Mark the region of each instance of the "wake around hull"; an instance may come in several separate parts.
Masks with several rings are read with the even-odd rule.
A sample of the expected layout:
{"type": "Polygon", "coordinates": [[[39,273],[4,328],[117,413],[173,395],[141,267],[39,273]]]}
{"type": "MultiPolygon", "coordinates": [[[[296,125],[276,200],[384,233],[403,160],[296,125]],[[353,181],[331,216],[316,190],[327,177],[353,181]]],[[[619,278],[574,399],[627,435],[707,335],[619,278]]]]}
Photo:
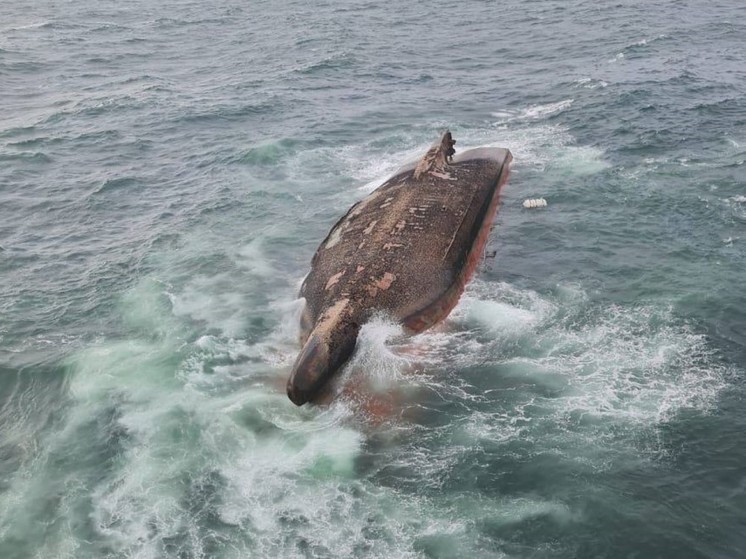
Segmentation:
{"type": "Polygon", "coordinates": [[[360,326],[375,313],[383,313],[400,322],[409,332],[420,332],[443,320],[455,306],[478,265],[500,202],[500,192],[508,177],[512,156],[508,150],[500,148],[481,148],[467,151],[451,159],[454,142],[448,132],[416,165],[406,166],[367,197],[356,204],[335,224],[313,257],[311,269],[300,291],[306,302],[301,322],[301,341],[303,348],[292,370],[287,386],[289,398],[299,406],[312,399],[352,355],[360,326]]]}

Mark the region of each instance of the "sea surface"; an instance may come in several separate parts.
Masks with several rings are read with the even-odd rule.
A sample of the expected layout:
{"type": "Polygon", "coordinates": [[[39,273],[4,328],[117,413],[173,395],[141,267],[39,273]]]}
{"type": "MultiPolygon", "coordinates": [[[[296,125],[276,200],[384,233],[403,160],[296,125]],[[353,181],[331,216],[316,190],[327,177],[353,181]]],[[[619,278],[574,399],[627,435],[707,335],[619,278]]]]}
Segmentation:
{"type": "Polygon", "coordinates": [[[119,558],[746,558],[746,5],[740,0],[581,0],[422,2],[246,0],[42,0],[0,3],[0,558],[119,558]],[[409,339],[384,315],[366,324],[355,356],[339,382],[340,396],[331,405],[294,407],[283,387],[298,348],[299,287],[316,248],[336,219],[405,162],[418,156],[448,127],[458,147],[499,146],[511,149],[515,163],[484,261],[455,311],[440,327],[409,339]],[[546,198],[547,208],[524,209],[525,198],[546,198]]]}

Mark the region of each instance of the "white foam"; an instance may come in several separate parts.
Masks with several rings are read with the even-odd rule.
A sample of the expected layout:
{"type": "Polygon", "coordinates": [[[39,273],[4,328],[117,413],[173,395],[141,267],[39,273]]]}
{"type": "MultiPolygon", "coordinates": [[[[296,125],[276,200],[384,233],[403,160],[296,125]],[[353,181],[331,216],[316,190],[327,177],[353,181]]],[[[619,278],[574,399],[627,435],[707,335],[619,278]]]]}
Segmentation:
{"type": "Polygon", "coordinates": [[[576,80],[574,83],[583,88],[593,90],[600,88],[604,88],[608,86],[608,82],[600,79],[596,79],[587,77],[576,80]]]}
{"type": "Polygon", "coordinates": [[[721,199],[721,203],[726,207],[733,216],[740,220],[746,219],[746,196],[742,195],[736,195],[725,199],[721,199]]]}
{"type": "Polygon", "coordinates": [[[266,240],[262,237],[258,236],[248,243],[239,246],[234,258],[237,264],[243,269],[254,274],[265,277],[271,277],[276,272],[267,256],[263,247],[266,240]]]}
{"type": "Polygon", "coordinates": [[[571,510],[569,506],[561,502],[524,498],[508,499],[500,504],[502,505],[491,518],[501,524],[515,524],[523,522],[527,520],[539,517],[549,517],[559,524],[565,524],[570,522],[579,520],[581,515],[571,510]]]}
{"type": "Polygon", "coordinates": [[[386,182],[392,173],[387,172],[366,183],[357,189],[367,194],[375,190],[386,182]]]}
{"type": "Polygon", "coordinates": [[[515,112],[504,110],[506,111],[495,111],[491,113],[492,116],[499,119],[502,123],[510,119],[515,117],[516,113],[515,112]]]}
{"type": "Polygon", "coordinates": [[[519,118],[534,119],[542,118],[544,117],[562,112],[569,108],[573,103],[575,99],[568,99],[557,102],[541,105],[533,105],[523,110],[519,118]]]}
{"type": "Polygon", "coordinates": [[[481,324],[493,330],[500,329],[506,326],[505,313],[515,318],[507,320],[512,327],[521,324],[525,326],[534,325],[545,318],[556,309],[555,305],[535,292],[528,290],[522,290],[504,282],[487,282],[478,278],[470,283],[460,303],[454,311],[453,318],[457,321],[468,320],[472,317],[479,317],[483,320],[481,324]]]}
{"type": "MultiPolygon", "coordinates": [[[[463,151],[476,147],[507,147],[514,155],[513,172],[519,172],[522,167],[544,170],[550,166],[560,172],[583,176],[601,171],[609,166],[604,160],[604,151],[594,146],[577,146],[573,137],[563,126],[555,124],[542,124],[548,117],[562,113],[573,105],[575,99],[569,98],[557,102],[531,105],[517,109],[493,111],[492,116],[498,120],[482,128],[452,129],[458,142],[457,151],[463,151]]],[[[346,204],[352,203],[361,194],[370,193],[381,185],[404,164],[419,159],[431,145],[438,132],[447,126],[443,122],[443,126],[429,135],[423,133],[403,135],[394,143],[382,148],[370,142],[334,148],[315,148],[299,153],[288,163],[292,176],[302,177],[308,174],[309,165],[320,165],[326,161],[325,167],[341,168],[343,174],[363,183],[353,191],[345,190],[340,194],[346,204]]],[[[606,82],[594,82],[591,87],[604,87],[606,82]]]]}
{"type": "Polygon", "coordinates": [[[166,337],[172,334],[178,327],[171,314],[170,286],[158,280],[151,278],[144,278],[123,294],[120,300],[120,310],[126,324],[132,328],[166,337]]]}
{"type": "MultiPolygon", "coordinates": [[[[360,456],[376,461],[378,449],[366,455],[369,441],[354,408],[342,397],[329,407],[293,407],[282,390],[289,366],[297,354],[298,317],[303,301],[294,299],[284,285],[276,300],[255,303],[236,281],[262,282],[276,273],[260,238],[229,253],[241,274],[187,275],[178,286],[146,279],[123,299],[123,319],[136,333],[129,339],[104,341],[74,355],[69,361],[71,405],[63,427],[41,442],[41,460],[20,472],[2,503],[4,519],[11,510],[32,525],[33,517],[21,506],[46,491],[54,450],[81,443],[81,427],[109,421],[123,432],[103,476],[90,487],[76,488],[76,471],[57,488],[64,506],[85,504],[95,537],[115,554],[137,557],[161,557],[164,542],[188,538],[186,555],[205,556],[204,515],[215,514],[239,535],[226,544],[236,556],[296,557],[315,554],[325,556],[420,557],[413,544],[420,536],[444,534],[465,546],[457,550],[467,557],[471,517],[453,519],[453,505],[388,488],[370,475],[357,473],[360,456]],[[246,322],[257,315],[272,321],[269,330],[249,339],[242,333],[246,322]],[[208,476],[216,478],[214,503],[188,492],[208,476]],[[371,528],[377,530],[374,547],[368,549],[371,528]],[[188,510],[196,502],[205,509],[188,510]]],[[[443,426],[420,428],[401,421],[386,428],[393,440],[384,464],[408,468],[413,478],[399,481],[434,489],[460,475],[456,469],[464,455],[488,446],[528,440],[536,447],[585,458],[579,445],[637,451],[634,435],[675,418],[683,408],[706,413],[715,405],[725,372],[704,336],[655,303],[620,306],[592,302],[580,285],[566,285],[544,294],[509,284],[475,280],[450,318],[438,328],[402,341],[400,327],[380,316],[364,327],[350,370],[373,380],[384,391],[410,382],[428,384],[455,412],[443,426]],[[488,379],[478,390],[461,378],[478,366],[488,379]],[[405,446],[396,437],[400,432],[423,437],[405,446]],[[492,374],[512,381],[506,388],[488,378],[492,374]]],[[[499,116],[500,122],[481,130],[465,131],[463,144],[508,146],[514,153],[517,165],[542,171],[603,163],[603,151],[577,146],[565,128],[535,122],[570,106],[566,101],[499,116]]],[[[547,515],[559,523],[575,520],[577,513],[560,501],[536,499],[481,499],[472,507],[503,525],[547,515]]],[[[409,153],[387,154],[363,146],[350,150],[342,171],[362,181],[393,171],[409,153]]],[[[49,557],[73,548],[74,537],[63,535],[67,544],[50,544],[49,557]]],[[[741,204],[746,198],[735,196],[731,202],[741,204]]]]}
{"type": "MultiPolygon", "coordinates": [[[[290,407],[284,394],[275,392],[262,385],[218,397],[179,387],[179,375],[174,373],[165,357],[174,349],[132,341],[113,345],[108,344],[80,355],[74,362],[75,372],[70,391],[80,402],[81,420],[90,416],[114,394],[119,394],[119,423],[127,430],[129,440],[112,475],[93,489],[93,520],[98,536],[119,552],[145,557],[158,556],[162,538],[176,538],[191,530],[196,534],[190,549],[196,553],[203,544],[198,535],[200,521],[183,508],[185,488],[179,480],[198,475],[205,468],[218,469],[228,484],[221,513],[226,522],[249,522],[259,536],[265,528],[280,529],[283,512],[277,510],[277,497],[284,494],[292,501],[294,478],[309,480],[350,477],[362,441],[360,433],[339,424],[345,411],[339,406],[323,411],[290,407]],[[241,418],[247,416],[272,427],[275,435],[268,437],[240,427],[241,418]]],[[[225,349],[225,343],[212,336],[202,336],[194,345],[214,355],[225,349]]],[[[326,503],[309,498],[317,492],[316,486],[302,484],[298,487],[308,487],[312,493],[301,504],[327,509],[326,503]]]]}
{"type": "Polygon", "coordinates": [[[369,142],[332,148],[326,147],[314,148],[297,154],[288,164],[291,176],[301,178],[308,174],[309,165],[318,165],[322,162],[328,162],[327,167],[341,170],[342,174],[356,181],[365,183],[352,191],[345,191],[345,198],[351,200],[356,191],[370,192],[379,186],[405,163],[418,158],[430,147],[430,143],[422,143],[421,139],[407,136],[406,149],[398,150],[392,148],[384,149],[373,147],[369,142]]]}
{"type": "MultiPolygon", "coordinates": [[[[207,555],[203,514],[214,514],[247,537],[230,540],[236,556],[304,556],[298,541],[326,556],[352,557],[370,543],[368,529],[375,524],[378,535],[366,555],[374,557],[417,557],[413,543],[424,536],[440,537],[468,555],[472,518],[509,526],[545,516],[559,523],[575,522],[581,515],[562,501],[534,498],[492,498],[471,502],[463,495],[434,500],[388,488],[356,470],[369,442],[353,407],[342,398],[329,407],[293,407],[280,388],[258,380],[257,371],[287,372],[286,366],[269,358],[268,348],[288,344],[287,355],[296,355],[292,321],[296,321],[300,301],[289,299],[271,303],[281,316],[276,329],[254,342],[206,333],[187,346],[176,335],[106,342],[77,354],[70,360],[70,394],[76,401],[65,426],[45,442],[46,453],[80,440],[80,429],[116,409],[110,420],[126,433],[104,476],[88,489],[68,484],[64,498],[72,507],[80,497],[90,498],[91,526],[96,538],[119,555],[159,557],[164,541],[182,541],[190,553],[207,555]],[[250,359],[207,375],[203,365],[226,357],[250,359]]],[[[471,283],[459,307],[440,329],[401,341],[401,327],[380,316],[364,327],[353,364],[389,388],[411,378],[403,374],[412,364],[427,363],[427,374],[415,374],[411,382],[425,383],[458,412],[444,426],[424,428],[401,421],[386,428],[392,441],[366,458],[380,461],[380,468],[393,468],[400,481],[434,491],[453,480],[464,455],[521,441],[595,468],[608,467],[610,451],[636,457],[638,434],[674,418],[681,409],[710,410],[723,384],[723,370],[703,336],[677,320],[670,310],[656,305],[622,306],[593,304],[579,285],[566,285],[549,294],[478,279],[471,283]],[[489,387],[478,392],[460,379],[463,371],[492,364],[512,383],[497,398],[489,387]],[[395,438],[404,432],[407,443],[395,438]]],[[[49,472],[41,467],[13,484],[13,495],[24,500],[49,472]]],[[[50,543],[49,554],[74,545],[75,534],[61,532],[62,543],[50,543]]]]}
{"type": "Polygon", "coordinates": [[[739,142],[731,138],[726,138],[726,140],[731,146],[736,148],[740,148],[742,144],[739,142]]]}
{"type": "Polygon", "coordinates": [[[351,175],[356,179],[367,181],[357,189],[367,194],[380,186],[392,175],[408,162],[418,160],[430,148],[431,144],[419,143],[414,147],[400,152],[375,156],[371,160],[371,154],[359,154],[363,163],[352,160],[346,160],[351,175]]]}
{"type": "Polygon", "coordinates": [[[566,146],[551,162],[551,166],[552,170],[558,170],[564,173],[576,176],[584,176],[594,174],[603,171],[611,166],[608,162],[603,159],[604,153],[601,149],[589,146],[566,146]]]}
{"type": "Polygon", "coordinates": [[[358,342],[354,358],[351,363],[352,368],[360,368],[365,371],[365,375],[381,383],[393,381],[397,379],[402,366],[406,363],[406,359],[400,355],[395,354],[387,342],[402,336],[403,332],[400,326],[384,316],[378,316],[363,326],[358,337],[358,342]]]}
{"type": "Polygon", "coordinates": [[[643,47],[648,45],[648,44],[656,42],[662,39],[668,38],[668,35],[664,34],[661,34],[656,36],[651,39],[645,38],[639,40],[631,44],[628,48],[639,47],[643,47]]]}
{"type": "Polygon", "coordinates": [[[599,172],[610,166],[604,159],[604,151],[596,147],[574,145],[575,139],[560,125],[510,125],[497,123],[498,129],[491,134],[499,140],[485,137],[484,145],[488,147],[508,147],[515,158],[513,165],[516,169],[527,168],[545,172],[559,172],[563,174],[583,176],[599,172]]]}
{"type": "Polygon", "coordinates": [[[483,325],[491,330],[500,332],[509,330],[512,331],[528,328],[538,320],[537,315],[527,310],[515,307],[511,305],[496,301],[481,301],[468,298],[463,303],[463,311],[469,321],[472,321],[483,325]]]}
{"type": "Polygon", "coordinates": [[[173,308],[174,315],[178,317],[188,317],[197,321],[202,321],[210,328],[217,328],[229,336],[237,336],[243,332],[246,321],[245,311],[247,304],[242,294],[233,292],[221,291],[218,286],[225,283],[227,277],[223,274],[210,277],[196,277],[178,294],[172,296],[173,308]]]}
{"type": "Polygon", "coordinates": [[[562,415],[604,417],[644,424],[652,424],[671,419],[679,409],[688,407],[705,410],[710,408],[723,384],[723,370],[716,360],[707,359],[709,353],[704,336],[694,333],[684,324],[674,324],[669,312],[642,307],[629,309],[611,305],[599,320],[576,329],[565,328],[551,332],[549,351],[543,356],[527,360],[542,369],[564,376],[575,392],[553,402],[562,415]],[[660,320],[664,326],[654,326],[660,320]]]}
{"type": "Polygon", "coordinates": [[[31,29],[42,28],[50,24],[50,21],[40,21],[36,22],[25,24],[6,27],[0,30],[0,34],[2,34],[14,31],[19,31],[31,29]]]}
{"type": "Polygon", "coordinates": [[[498,122],[503,124],[515,121],[526,120],[538,120],[564,111],[570,107],[573,103],[575,99],[566,99],[554,103],[531,105],[522,109],[516,110],[505,110],[493,112],[492,116],[498,118],[498,122]]]}
{"type": "Polygon", "coordinates": [[[438,377],[437,370],[481,368],[491,362],[500,373],[496,379],[512,378],[508,392],[496,387],[505,403],[493,403],[494,411],[473,410],[463,425],[453,431],[453,444],[506,444],[519,439],[545,444],[549,439],[595,469],[609,467],[606,457],[611,447],[617,452],[629,445],[634,455],[640,436],[677,417],[684,408],[708,414],[716,403],[729,372],[709,347],[706,337],[675,317],[670,309],[658,306],[608,306],[588,312],[589,299],[577,285],[561,286],[551,298],[503,284],[475,281],[441,331],[423,334],[414,338],[420,346],[417,360],[436,368],[425,381],[443,398],[463,402],[466,407],[490,397],[491,389],[469,387],[450,374],[446,380],[438,377]]]}
{"type": "MultiPolygon", "coordinates": [[[[475,147],[508,147],[514,155],[513,171],[519,171],[522,166],[542,171],[550,166],[563,173],[576,174],[582,176],[601,171],[609,166],[604,160],[604,152],[596,147],[575,145],[575,139],[560,125],[539,124],[546,118],[560,113],[571,107],[575,100],[570,98],[551,103],[530,105],[521,109],[496,111],[491,114],[497,121],[483,128],[453,129],[458,141],[457,150],[462,151],[475,147]]],[[[421,133],[416,136],[409,134],[396,139],[395,144],[381,148],[369,142],[337,148],[316,148],[299,153],[289,165],[293,169],[297,168],[299,176],[307,174],[308,165],[326,161],[334,168],[342,168],[345,175],[364,183],[355,190],[359,193],[369,193],[377,188],[405,163],[418,159],[430,146],[437,135],[436,130],[427,138],[421,133]],[[396,149],[404,145],[406,149],[396,149]]],[[[342,195],[348,204],[360,195],[346,190],[342,195]]]]}

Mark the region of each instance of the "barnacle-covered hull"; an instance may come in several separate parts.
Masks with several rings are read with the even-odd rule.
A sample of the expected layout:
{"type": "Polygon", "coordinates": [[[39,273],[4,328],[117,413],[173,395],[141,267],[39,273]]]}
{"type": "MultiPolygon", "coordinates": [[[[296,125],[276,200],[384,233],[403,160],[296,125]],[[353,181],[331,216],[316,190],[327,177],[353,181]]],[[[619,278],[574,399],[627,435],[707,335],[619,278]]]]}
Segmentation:
{"type": "Polygon", "coordinates": [[[301,343],[303,347],[290,375],[287,388],[290,399],[299,406],[313,399],[330,378],[340,369],[353,353],[359,329],[373,314],[381,312],[400,322],[411,332],[419,332],[444,319],[453,308],[479,263],[499,203],[500,191],[507,179],[512,156],[508,150],[499,148],[481,148],[467,151],[451,159],[453,141],[447,132],[416,166],[405,167],[370,195],[353,206],[334,226],[313,257],[311,269],[299,293],[306,301],[301,323],[301,343]]]}

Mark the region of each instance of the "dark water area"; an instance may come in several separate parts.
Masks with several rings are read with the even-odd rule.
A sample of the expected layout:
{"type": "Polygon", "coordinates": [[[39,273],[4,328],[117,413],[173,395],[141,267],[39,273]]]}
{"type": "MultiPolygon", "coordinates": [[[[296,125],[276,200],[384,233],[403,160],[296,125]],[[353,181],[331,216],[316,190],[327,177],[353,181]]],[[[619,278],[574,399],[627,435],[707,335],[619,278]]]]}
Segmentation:
{"type": "Polygon", "coordinates": [[[743,65],[746,9],[742,2],[490,2],[387,4],[364,1],[316,3],[271,0],[251,2],[44,2],[0,6],[0,438],[0,558],[251,557],[731,558],[746,556],[746,392],[746,297],[743,292],[746,235],[746,72],[743,65]],[[462,149],[484,145],[510,148],[515,160],[484,263],[451,317],[435,330],[407,339],[384,316],[367,325],[339,387],[353,387],[328,406],[295,408],[284,394],[284,382],[297,352],[299,288],[317,244],[340,215],[407,161],[419,156],[448,127],[462,149]],[[547,208],[525,209],[523,200],[543,197],[547,208]]]}

